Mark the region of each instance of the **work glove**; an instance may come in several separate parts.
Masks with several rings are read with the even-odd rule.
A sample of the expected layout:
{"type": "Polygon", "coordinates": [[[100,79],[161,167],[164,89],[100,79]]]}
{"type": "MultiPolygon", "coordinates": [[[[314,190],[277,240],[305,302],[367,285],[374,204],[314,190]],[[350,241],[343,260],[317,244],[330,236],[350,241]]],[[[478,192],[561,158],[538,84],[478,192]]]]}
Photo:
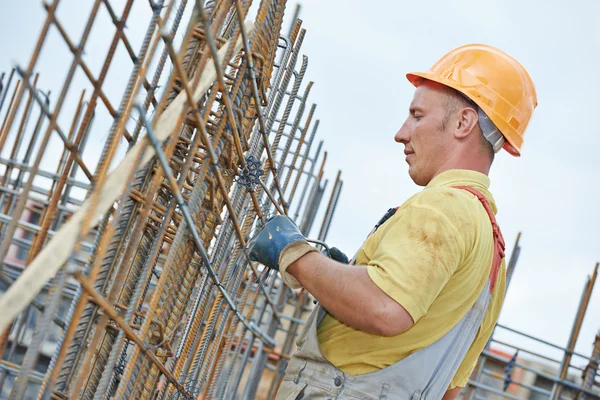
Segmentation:
{"type": "Polygon", "coordinates": [[[295,224],[289,217],[280,215],[269,218],[264,225],[247,244],[250,259],[259,262],[268,267],[279,271],[285,284],[292,289],[302,288],[301,284],[290,274],[286,272],[288,266],[309,252],[318,251],[315,247],[311,246],[295,224]]]}
{"type": "Polygon", "coordinates": [[[327,250],[322,251],[324,255],[336,261],[344,264],[348,264],[349,262],[349,258],[342,251],[335,247],[330,247],[328,253],[327,250]]]}

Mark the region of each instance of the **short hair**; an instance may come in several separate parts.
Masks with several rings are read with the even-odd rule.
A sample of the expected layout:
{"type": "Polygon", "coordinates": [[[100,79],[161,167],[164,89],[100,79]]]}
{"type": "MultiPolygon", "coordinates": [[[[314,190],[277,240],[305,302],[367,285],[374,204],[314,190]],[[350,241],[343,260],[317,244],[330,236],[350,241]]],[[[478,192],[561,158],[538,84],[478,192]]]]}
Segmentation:
{"type": "MultiPolygon", "coordinates": [[[[446,95],[446,98],[444,102],[445,114],[440,125],[440,130],[445,130],[453,113],[457,112],[459,110],[468,107],[473,108],[477,113],[480,107],[472,100],[457,90],[445,85],[442,85],[443,91],[446,95]]],[[[490,153],[493,157],[495,154],[492,144],[484,137],[481,127],[478,122],[477,129],[479,130],[480,142],[482,148],[490,153]]]]}

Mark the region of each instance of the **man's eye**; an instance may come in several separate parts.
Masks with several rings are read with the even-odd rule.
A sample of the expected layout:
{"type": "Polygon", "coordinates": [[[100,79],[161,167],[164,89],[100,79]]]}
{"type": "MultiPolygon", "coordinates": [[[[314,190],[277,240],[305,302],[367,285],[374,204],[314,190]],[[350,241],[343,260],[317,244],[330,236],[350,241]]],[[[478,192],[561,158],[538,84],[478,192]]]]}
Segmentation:
{"type": "Polygon", "coordinates": [[[423,116],[419,115],[414,115],[414,117],[416,120],[420,120],[423,116]]]}

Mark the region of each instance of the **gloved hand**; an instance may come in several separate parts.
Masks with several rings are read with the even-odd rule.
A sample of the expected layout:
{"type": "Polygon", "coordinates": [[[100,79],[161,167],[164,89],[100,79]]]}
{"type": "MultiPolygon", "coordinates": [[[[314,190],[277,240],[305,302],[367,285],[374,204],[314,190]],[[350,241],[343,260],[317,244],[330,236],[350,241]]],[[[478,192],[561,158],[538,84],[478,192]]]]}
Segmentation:
{"type": "Polygon", "coordinates": [[[324,251],[324,254],[334,260],[344,264],[348,264],[349,262],[349,258],[342,251],[335,247],[331,247],[330,249],[329,247],[329,254],[327,254],[327,251],[324,251]]]}
{"type": "Polygon", "coordinates": [[[266,223],[253,238],[249,240],[247,246],[251,260],[257,261],[266,266],[280,271],[283,280],[286,285],[292,288],[301,288],[300,283],[290,274],[286,272],[288,266],[309,252],[319,251],[308,243],[295,224],[288,216],[278,215],[269,219],[266,223]]]}

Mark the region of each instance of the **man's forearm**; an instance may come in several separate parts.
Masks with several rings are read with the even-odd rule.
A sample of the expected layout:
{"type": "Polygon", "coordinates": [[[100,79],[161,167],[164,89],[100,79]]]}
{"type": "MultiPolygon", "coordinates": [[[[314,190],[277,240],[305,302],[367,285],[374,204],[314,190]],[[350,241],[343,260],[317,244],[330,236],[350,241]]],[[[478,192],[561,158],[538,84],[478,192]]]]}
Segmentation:
{"type": "Polygon", "coordinates": [[[412,321],[404,309],[380,289],[368,276],[367,267],[363,265],[344,265],[328,258],[318,253],[309,253],[290,265],[286,270],[291,274],[315,297],[328,312],[345,324],[356,329],[371,333],[383,335],[398,334],[412,326],[412,321]],[[396,319],[402,311],[409,319],[402,322],[402,315],[396,319]]]}
{"type": "Polygon", "coordinates": [[[442,400],[453,400],[461,393],[459,392],[463,389],[460,387],[455,387],[457,388],[447,390],[442,400]]]}

